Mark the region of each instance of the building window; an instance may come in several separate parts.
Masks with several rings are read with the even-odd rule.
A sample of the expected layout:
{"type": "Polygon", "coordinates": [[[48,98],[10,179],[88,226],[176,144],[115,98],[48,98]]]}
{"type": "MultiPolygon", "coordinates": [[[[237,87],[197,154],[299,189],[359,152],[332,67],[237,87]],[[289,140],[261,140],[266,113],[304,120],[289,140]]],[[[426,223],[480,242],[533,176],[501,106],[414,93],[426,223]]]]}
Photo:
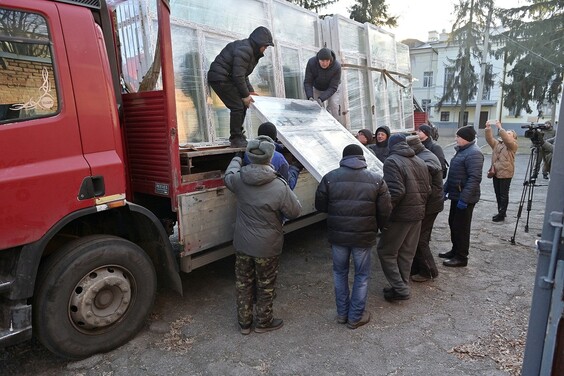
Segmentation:
{"type": "Polygon", "coordinates": [[[0,30],[0,91],[2,95],[0,99],[0,123],[9,122],[53,115],[58,112],[59,106],[48,30],[46,21],[41,15],[4,9],[0,9],[0,17],[3,21],[3,26],[0,30]]]}
{"type": "Polygon", "coordinates": [[[430,72],[424,72],[423,83],[423,87],[432,87],[433,85],[433,73],[432,71],[430,72]]]}
{"type": "Polygon", "coordinates": [[[454,78],[455,71],[454,68],[448,67],[446,68],[445,69],[445,75],[444,84],[443,95],[445,95],[450,84],[453,82],[454,78]]]}
{"type": "Polygon", "coordinates": [[[469,112],[467,111],[465,111],[463,115],[463,126],[469,125],[468,124],[469,116],[469,112]]]}
{"type": "Polygon", "coordinates": [[[431,104],[431,100],[429,99],[423,99],[421,102],[422,105],[421,106],[424,112],[429,113],[430,113],[431,104]]]}
{"type": "Polygon", "coordinates": [[[450,117],[450,112],[448,111],[442,111],[440,114],[440,121],[443,121],[448,122],[450,117]]]}

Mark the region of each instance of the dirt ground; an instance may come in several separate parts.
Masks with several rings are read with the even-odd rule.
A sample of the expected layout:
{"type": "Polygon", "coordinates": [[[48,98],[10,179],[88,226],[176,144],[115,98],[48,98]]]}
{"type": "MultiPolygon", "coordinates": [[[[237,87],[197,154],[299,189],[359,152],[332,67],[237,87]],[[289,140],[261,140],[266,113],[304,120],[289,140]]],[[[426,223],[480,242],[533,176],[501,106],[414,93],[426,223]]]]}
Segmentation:
{"type": "MultiPolygon", "coordinates": [[[[548,181],[542,179],[534,190],[532,210],[528,213],[525,203],[516,234],[516,245],[511,244],[529,156],[526,139],[520,139],[521,148],[517,158],[517,172],[512,184],[508,217],[504,223],[491,222],[496,207],[491,180],[483,178],[482,198],[474,210],[469,266],[465,268],[445,268],[437,256],[440,276],[432,282],[413,284],[412,299],[390,304],[383,299],[382,288],[387,285],[374,248],[372,255],[372,274],[367,308],[373,313],[370,323],[353,331],[336,323],[331,267],[331,258],[324,222],[290,234],[286,238],[279,274],[275,316],[284,319],[285,327],[275,332],[242,336],[238,331],[235,312],[233,256],[187,274],[183,274],[184,298],[165,290],[159,292],[155,308],[144,330],[129,343],[116,350],[80,361],[69,362],[56,358],[35,341],[0,350],[0,375],[329,375],[518,375],[521,367],[537,259],[534,243],[541,231],[548,181]],[[523,231],[529,213],[529,232],[523,231]]],[[[438,215],[430,244],[435,254],[450,250],[450,235],[447,222],[448,209],[438,215]]],[[[454,154],[450,140],[441,140],[448,159],[454,154]]],[[[489,166],[490,155],[486,155],[484,174],[489,166]]],[[[482,151],[491,153],[487,145],[482,151]]]]}

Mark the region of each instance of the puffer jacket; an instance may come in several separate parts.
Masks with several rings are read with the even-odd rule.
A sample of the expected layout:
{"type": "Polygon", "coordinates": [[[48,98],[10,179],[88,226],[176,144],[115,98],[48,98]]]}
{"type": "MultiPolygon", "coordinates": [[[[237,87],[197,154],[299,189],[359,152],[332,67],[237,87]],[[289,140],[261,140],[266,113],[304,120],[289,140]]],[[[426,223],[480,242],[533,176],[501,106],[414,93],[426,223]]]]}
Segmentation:
{"type": "Polygon", "coordinates": [[[391,147],[389,156],[386,159],[383,166],[384,178],[388,186],[392,202],[392,212],[390,216],[390,221],[407,222],[422,220],[425,215],[427,199],[431,191],[430,182],[430,178],[426,164],[423,160],[415,156],[415,152],[411,149],[405,141],[401,141],[391,147]]]}
{"type": "Polygon", "coordinates": [[[437,143],[430,137],[429,136],[426,140],[422,141],[422,144],[435,155],[437,156],[441,165],[443,175],[442,177],[443,179],[447,177],[448,168],[448,164],[445,157],[444,152],[441,146],[437,143]]]}
{"type": "Polygon", "coordinates": [[[385,226],[391,210],[391,202],[387,186],[381,176],[368,170],[366,162],[363,156],[346,156],[340,162],[340,167],[327,173],[323,178],[317,188],[315,199],[315,207],[319,211],[328,213],[327,225],[328,229],[328,239],[330,243],[343,246],[367,248],[376,245],[376,233],[385,226]]]}
{"type": "Polygon", "coordinates": [[[444,208],[443,189],[443,174],[440,162],[437,156],[425,147],[422,143],[419,143],[414,145],[410,145],[416,154],[416,156],[422,159],[427,166],[431,181],[431,191],[426,204],[426,214],[432,214],[441,212],[444,208]]]}
{"type": "Polygon", "coordinates": [[[281,254],[283,242],[282,219],[286,218],[290,219],[295,218],[300,214],[301,206],[297,198],[283,178],[279,177],[270,165],[251,164],[241,167],[242,159],[235,156],[229,165],[225,173],[224,180],[226,187],[237,196],[237,209],[233,245],[237,251],[255,257],[271,257],[281,254]]]}
{"type": "Polygon", "coordinates": [[[329,67],[325,69],[321,68],[317,55],[309,59],[307,63],[304,81],[304,87],[307,98],[313,98],[313,87],[321,92],[319,98],[321,101],[325,101],[333,95],[337,90],[341,81],[341,65],[336,59],[335,52],[331,51],[333,59],[329,67]]]}
{"type": "Polygon", "coordinates": [[[482,173],[484,157],[476,143],[476,140],[473,141],[463,147],[455,146],[456,153],[451,160],[447,179],[444,185],[444,192],[450,200],[461,200],[468,204],[478,202],[481,194],[480,185],[482,178],[482,173]]]}
{"type": "Polygon", "coordinates": [[[493,137],[493,132],[492,128],[485,128],[485,139],[492,149],[492,163],[494,167],[496,178],[511,178],[514,176],[515,168],[515,155],[518,148],[518,144],[511,134],[502,129],[499,130],[499,135],[502,139],[501,141],[493,137]]]}
{"type": "Polygon", "coordinates": [[[376,139],[376,136],[374,139],[375,143],[367,146],[372,150],[379,160],[383,163],[389,154],[388,141],[391,133],[388,126],[381,126],[376,129],[375,135],[380,131],[384,131],[387,135],[387,139],[384,141],[379,143],[376,139]]]}
{"type": "Polygon", "coordinates": [[[257,27],[250,35],[247,39],[233,41],[227,44],[211,64],[208,73],[208,82],[225,82],[232,81],[238,90],[241,98],[247,98],[254,89],[250,83],[248,76],[252,73],[258,62],[264,56],[260,51],[260,47],[273,45],[272,35],[268,29],[264,27],[257,27]]]}

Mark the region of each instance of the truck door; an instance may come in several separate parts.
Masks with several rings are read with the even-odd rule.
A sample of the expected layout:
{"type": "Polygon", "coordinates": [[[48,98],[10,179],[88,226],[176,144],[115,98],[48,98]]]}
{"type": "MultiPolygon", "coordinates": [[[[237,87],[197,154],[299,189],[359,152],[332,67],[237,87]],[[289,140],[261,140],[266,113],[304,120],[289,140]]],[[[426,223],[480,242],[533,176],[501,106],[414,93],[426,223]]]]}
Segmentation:
{"type": "Polygon", "coordinates": [[[51,2],[41,2],[26,0],[4,0],[0,6],[0,19],[4,20],[0,33],[0,238],[0,250],[36,241],[58,221],[66,215],[78,209],[92,205],[92,201],[79,200],[79,192],[84,179],[90,176],[90,169],[83,155],[68,59],[56,4],[51,2]]]}

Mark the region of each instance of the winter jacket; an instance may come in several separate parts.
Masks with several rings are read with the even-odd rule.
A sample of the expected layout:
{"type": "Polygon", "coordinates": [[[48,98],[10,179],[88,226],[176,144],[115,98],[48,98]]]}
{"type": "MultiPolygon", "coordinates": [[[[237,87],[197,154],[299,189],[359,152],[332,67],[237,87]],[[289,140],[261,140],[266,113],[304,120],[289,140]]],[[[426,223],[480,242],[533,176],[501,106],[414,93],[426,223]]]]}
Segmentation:
{"type": "Polygon", "coordinates": [[[451,160],[447,179],[443,189],[449,200],[461,200],[468,204],[478,202],[480,198],[480,185],[482,178],[482,172],[484,157],[475,140],[462,147],[455,146],[456,153],[451,160]]]}
{"type": "Polygon", "coordinates": [[[367,146],[372,150],[379,160],[383,163],[389,154],[388,142],[390,135],[390,130],[388,126],[382,126],[377,128],[375,134],[376,134],[380,131],[384,131],[387,135],[387,139],[384,141],[379,143],[375,137],[375,143],[367,146]]]}
{"type": "Polygon", "coordinates": [[[238,40],[228,43],[211,64],[208,73],[208,82],[232,82],[238,90],[241,98],[247,98],[254,90],[248,78],[256,66],[260,58],[264,56],[260,51],[260,47],[273,45],[271,32],[264,27],[259,27],[250,34],[249,39],[238,40]]]}
{"type": "Polygon", "coordinates": [[[502,140],[498,140],[493,137],[493,132],[492,128],[485,128],[485,139],[492,149],[492,163],[494,166],[496,178],[512,178],[515,171],[515,157],[518,147],[517,140],[509,133],[502,129],[499,130],[499,135],[502,140]]]}
{"type": "Polygon", "coordinates": [[[426,164],[423,160],[415,156],[415,153],[404,140],[397,143],[390,148],[390,153],[384,162],[383,166],[384,178],[388,186],[392,202],[392,212],[390,216],[390,221],[401,222],[406,222],[422,220],[425,215],[427,199],[431,191],[430,178],[426,164]]]}
{"type": "Polygon", "coordinates": [[[322,179],[317,189],[315,199],[315,207],[319,211],[328,213],[327,225],[328,229],[328,239],[330,243],[347,247],[354,247],[367,248],[376,244],[376,236],[378,229],[382,229],[386,223],[391,210],[391,202],[387,186],[381,176],[368,170],[366,162],[363,156],[356,156],[352,155],[343,158],[340,162],[340,167],[329,172],[322,179]]]}
{"type": "Polygon", "coordinates": [[[304,81],[304,87],[307,98],[313,98],[313,87],[319,91],[322,92],[319,97],[320,101],[325,101],[333,95],[337,90],[341,81],[341,65],[336,59],[335,52],[331,51],[333,58],[332,62],[326,70],[320,67],[317,55],[309,59],[307,63],[304,81]]]}
{"type": "Polygon", "coordinates": [[[225,173],[224,180],[226,187],[237,196],[237,210],[233,244],[236,251],[255,257],[271,257],[281,254],[283,243],[282,218],[290,219],[295,218],[300,214],[301,206],[297,198],[283,178],[277,175],[270,165],[251,164],[241,167],[242,159],[235,156],[229,165],[225,173]]]}
{"type": "Polygon", "coordinates": [[[441,164],[437,156],[428,149],[421,143],[414,145],[410,145],[416,154],[416,156],[422,159],[427,166],[431,181],[431,191],[426,204],[426,214],[432,214],[441,212],[444,208],[443,189],[443,181],[441,164]]]}
{"type": "Polygon", "coordinates": [[[442,177],[443,179],[447,177],[448,168],[448,164],[445,157],[444,152],[441,146],[437,143],[429,136],[425,141],[422,141],[422,144],[435,155],[437,156],[441,165],[442,173],[442,177]]]}

